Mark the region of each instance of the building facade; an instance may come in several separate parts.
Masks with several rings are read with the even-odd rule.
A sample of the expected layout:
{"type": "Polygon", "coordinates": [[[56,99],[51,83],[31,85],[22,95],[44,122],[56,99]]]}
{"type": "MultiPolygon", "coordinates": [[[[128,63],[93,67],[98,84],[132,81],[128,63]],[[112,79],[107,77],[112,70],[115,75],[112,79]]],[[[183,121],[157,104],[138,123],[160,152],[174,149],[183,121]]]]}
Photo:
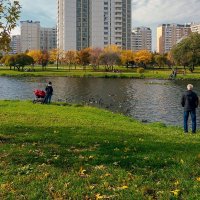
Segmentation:
{"type": "Polygon", "coordinates": [[[146,50],[151,51],[152,51],[152,32],[150,28],[146,27],[137,27],[132,30],[131,43],[131,47],[132,51],[146,50]]]}
{"type": "Polygon", "coordinates": [[[10,45],[11,49],[10,54],[16,54],[21,52],[21,36],[19,35],[14,35],[11,37],[11,41],[10,45]]]}
{"type": "Polygon", "coordinates": [[[191,25],[191,30],[192,32],[196,32],[200,34],[200,22],[199,24],[195,24],[195,23],[191,25]]]}
{"type": "Polygon", "coordinates": [[[169,52],[176,43],[181,40],[181,38],[185,37],[191,34],[191,26],[187,24],[184,25],[180,24],[162,24],[161,26],[157,27],[157,52],[162,54],[165,53],[169,52]]]}
{"type": "Polygon", "coordinates": [[[44,51],[48,51],[52,49],[56,49],[57,47],[57,28],[45,28],[41,27],[40,30],[40,50],[44,51]]]}
{"type": "Polygon", "coordinates": [[[57,24],[58,32],[57,40],[59,49],[68,50],[80,50],[84,48],[91,47],[95,48],[96,47],[103,48],[108,45],[114,44],[118,46],[123,49],[131,49],[131,0],[73,0],[75,1],[67,0],[57,0],[58,10],[57,24]]]}
{"type": "Polygon", "coordinates": [[[24,52],[28,50],[36,50],[40,49],[40,23],[39,21],[35,21],[35,22],[27,20],[28,21],[21,21],[21,52],[24,52]]]}
{"type": "Polygon", "coordinates": [[[26,20],[28,21],[21,21],[21,28],[20,45],[21,49],[20,52],[24,52],[28,50],[36,50],[49,51],[49,50],[57,48],[57,29],[56,27],[52,28],[44,28],[40,26],[40,22],[38,21],[32,21],[26,20]]]}

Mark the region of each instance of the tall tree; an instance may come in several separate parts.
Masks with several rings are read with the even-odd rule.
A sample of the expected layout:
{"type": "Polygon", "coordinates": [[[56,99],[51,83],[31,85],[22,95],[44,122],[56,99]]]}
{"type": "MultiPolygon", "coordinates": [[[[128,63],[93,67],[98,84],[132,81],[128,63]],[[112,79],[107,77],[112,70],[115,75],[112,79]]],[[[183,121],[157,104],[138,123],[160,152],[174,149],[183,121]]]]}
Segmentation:
{"type": "Polygon", "coordinates": [[[155,55],[154,58],[156,63],[159,67],[160,68],[165,66],[166,64],[167,66],[167,55],[163,54],[157,54],[159,55],[155,55]]]}
{"type": "Polygon", "coordinates": [[[100,60],[100,56],[102,53],[103,52],[101,48],[93,48],[95,49],[91,49],[90,56],[90,63],[93,67],[93,68],[95,71],[98,65],[99,68],[100,60]]]}
{"type": "Polygon", "coordinates": [[[64,62],[67,63],[68,67],[69,65],[69,72],[70,70],[72,65],[76,65],[75,66],[76,69],[77,59],[77,52],[75,51],[69,50],[71,51],[66,51],[64,54],[64,62]]]}
{"type": "Polygon", "coordinates": [[[136,51],[135,58],[135,62],[138,63],[139,66],[146,68],[146,65],[152,61],[152,53],[146,50],[141,50],[137,52],[136,51]]]}
{"type": "Polygon", "coordinates": [[[42,56],[42,51],[38,50],[32,50],[28,52],[27,55],[32,57],[34,61],[34,63],[38,64],[42,64],[42,58],[43,54],[42,56]]]}
{"type": "Polygon", "coordinates": [[[59,49],[52,49],[51,51],[50,49],[49,56],[49,61],[55,63],[56,63],[57,67],[57,71],[58,69],[59,62],[61,64],[63,60],[64,54],[63,50],[59,49]]]}
{"type": "Polygon", "coordinates": [[[11,50],[10,49],[10,43],[11,39],[10,34],[12,30],[16,27],[17,20],[19,19],[20,15],[20,11],[21,7],[19,3],[19,1],[4,0],[0,0],[0,50],[7,51],[11,50]]]}
{"type": "Polygon", "coordinates": [[[112,66],[120,64],[120,62],[121,62],[119,53],[115,52],[103,52],[100,56],[100,63],[104,65],[105,66],[105,70],[107,71],[112,70],[113,72],[114,68],[114,67],[112,66]]]}
{"type": "Polygon", "coordinates": [[[121,57],[121,61],[123,65],[126,65],[127,69],[129,64],[129,63],[133,63],[134,61],[135,52],[134,54],[133,51],[129,50],[124,50],[121,52],[121,56],[119,57],[121,57]]]}
{"type": "Polygon", "coordinates": [[[172,48],[171,53],[174,60],[177,65],[181,65],[185,67],[189,67],[190,70],[193,71],[195,67],[196,66],[200,65],[200,34],[196,33],[193,33],[188,37],[182,40],[182,41],[172,48]]]}
{"type": "Polygon", "coordinates": [[[90,48],[87,48],[83,49],[78,52],[77,53],[78,63],[83,66],[83,69],[86,69],[86,64],[87,66],[90,62],[90,53],[91,49],[90,48]]]}

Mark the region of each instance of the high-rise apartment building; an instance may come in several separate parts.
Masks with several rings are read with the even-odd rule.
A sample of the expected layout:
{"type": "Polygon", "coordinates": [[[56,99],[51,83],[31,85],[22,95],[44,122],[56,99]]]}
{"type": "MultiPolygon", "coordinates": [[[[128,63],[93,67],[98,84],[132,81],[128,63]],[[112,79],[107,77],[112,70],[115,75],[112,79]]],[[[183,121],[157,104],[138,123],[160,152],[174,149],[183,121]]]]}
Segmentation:
{"type": "Polygon", "coordinates": [[[24,52],[27,50],[36,50],[40,49],[40,22],[38,21],[32,22],[34,21],[30,21],[26,20],[28,21],[21,21],[21,51],[24,52]]]}
{"type": "Polygon", "coordinates": [[[103,48],[108,45],[115,44],[124,49],[131,49],[131,0],[73,0],[75,1],[67,0],[57,0],[58,10],[57,25],[58,31],[58,35],[57,40],[59,49],[68,50],[79,50],[88,47],[96,47],[103,48]]]}
{"type": "Polygon", "coordinates": [[[200,22],[199,24],[195,24],[195,23],[191,25],[191,30],[192,32],[196,32],[200,34],[200,22]]]}
{"type": "Polygon", "coordinates": [[[132,30],[131,43],[131,48],[133,51],[146,50],[151,51],[152,49],[152,32],[150,28],[146,27],[137,27],[132,30]]]}
{"type": "Polygon", "coordinates": [[[191,35],[191,26],[187,24],[186,25],[178,24],[162,24],[161,26],[157,27],[157,52],[162,54],[168,52],[172,49],[173,45],[177,44],[177,42],[181,40],[181,38],[188,36],[190,33],[191,35]]]}
{"type": "Polygon", "coordinates": [[[49,50],[57,48],[57,28],[44,28],[40,26],[40,22],[38,21],[21,21],[21,52],[25,52],[27,50],[42,50],[49,51],[49,50]]]}
{"type": "Polygon", "coordinates": [[[57,28],[45,28],[41,27],[40,30],[40,50],[45,51],[49,51],[49,50],[57,48],[57,28]]]}
{"type": "Polygon", "coordinates": [[[10,45],[11,49],[10,54],[16,54],[21,52],[21,36],[19,35],[14,35],[11,37],[11,41],[10,45]]]}

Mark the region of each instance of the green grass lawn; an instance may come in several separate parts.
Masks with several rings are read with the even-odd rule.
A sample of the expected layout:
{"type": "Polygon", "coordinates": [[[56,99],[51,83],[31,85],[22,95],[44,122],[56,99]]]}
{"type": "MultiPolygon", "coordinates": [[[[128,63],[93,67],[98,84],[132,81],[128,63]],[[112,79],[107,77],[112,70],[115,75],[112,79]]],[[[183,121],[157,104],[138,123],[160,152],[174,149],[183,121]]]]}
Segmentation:
{"type": "MultiPolygon", "coordinates": [[[[0,67],[0,76],[49,76],[49,77],[53,76],[78,77],[91,77],[112,78],[148,78],[165,79],[169,79],[169,77],[172,72],[172,70],[168,68],[164,68],[146,69],[144,73],[137,73],[137,68],[128,68],[121,66],[117,66],[113,67],[119,72],[105,72],[105,69],[102,65],[99,69],[95,70],[90,66],[87,66],[85,71],[84,69],[83,71],[83,67],[71,67],[70,71],[68,66],[62,66],[62,65],[58,68],[54,65],[51,65],[47,66],[46,70],[42,70],[42,66],[36,66],[34,67],[35,71],[31,71],[27,72],[25,71],[9,70],[9,67],[0,67]]],[[[183,67],[179,67],[178,71],[179,71],[178,75],[177,75],[176,79],[200,79],[200,67],[196,67],[194,73],[192,73],[188,70],[186,70],[186,74],[184,76],[181,72],[183,71],[183,67]]],[[[28,66],[24,68],[28,68],[32,68],[28,66]]]]}
{"type": "Polygon", "coordinates": [[[60,199],[84,200],[110,199],[131,200],[154,199],[195,199],[199,199],[200,193],[200,139],[199,132],[195,135],[190,134],[184,135],[180,127],[167,127],[161,123],[143,124],[132,119],[119,114],[114,114],[108,111],[90,107],[62,105],[57,104],[49,105],[33,104],[27,101],[0,101],[0,187],[0,199],[18,200],[19,199],[60,199]]]}

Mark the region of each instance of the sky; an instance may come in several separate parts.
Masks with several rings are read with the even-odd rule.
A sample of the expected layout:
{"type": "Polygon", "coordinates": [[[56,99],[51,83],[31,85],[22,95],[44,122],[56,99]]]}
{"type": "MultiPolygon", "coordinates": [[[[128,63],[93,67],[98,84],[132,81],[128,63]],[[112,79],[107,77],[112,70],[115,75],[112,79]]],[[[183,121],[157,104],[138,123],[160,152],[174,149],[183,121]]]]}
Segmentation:
{"type": "MultiPolygon", "coordinates": [[[[155,50],[156,44],[155,45],[156,39],[156,28],[159,24],[168,23],[179,23],[183,24],[193,22],[200,23],[200,14],[199,10],[200,8],[200,0],[132,0],[132,27],[142,26],[146,26],[151,28],[153,33],[153,50],[155,50]]],[[[56,0],[19,0],[22,7],[22,11],[20,21],[27,20],[40,21],[41,27],[52,27],[56,25],[56,21],[57,9],[56,0]]],[[[12,33],[19,33],[19,27],[12,33]]]]}

